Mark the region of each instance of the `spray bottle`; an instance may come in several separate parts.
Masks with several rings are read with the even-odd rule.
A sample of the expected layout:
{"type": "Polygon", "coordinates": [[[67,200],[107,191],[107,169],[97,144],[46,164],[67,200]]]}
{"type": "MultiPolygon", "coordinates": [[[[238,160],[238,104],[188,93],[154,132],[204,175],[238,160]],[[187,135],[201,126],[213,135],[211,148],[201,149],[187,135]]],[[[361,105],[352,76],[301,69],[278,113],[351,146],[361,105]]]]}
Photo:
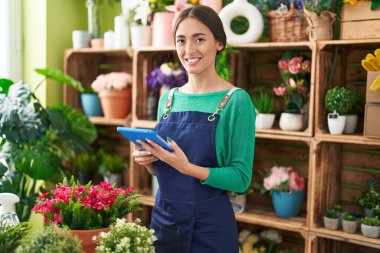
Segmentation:
{"type": "Polygon", "coordinates": [[[11,226],[15,226],[19,224],[19,220],[15,211],[15,203],[19,202],[20,200],[18,196],[12,193],[0,193],[0,222],[3,224],[11,226]]]}

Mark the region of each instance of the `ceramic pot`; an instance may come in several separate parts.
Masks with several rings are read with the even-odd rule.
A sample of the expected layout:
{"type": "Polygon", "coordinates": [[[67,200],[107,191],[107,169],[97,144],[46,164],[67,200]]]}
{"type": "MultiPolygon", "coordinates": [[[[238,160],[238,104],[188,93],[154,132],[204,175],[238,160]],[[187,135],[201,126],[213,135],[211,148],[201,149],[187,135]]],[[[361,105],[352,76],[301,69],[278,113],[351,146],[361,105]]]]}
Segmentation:
{"type": "Polygon", "coordinates": [[[131,26],[130,31],[131,29],[131,35],[132,47],[135,48],[147,46],[151,46],[152,44],[152,27],[147,25],[146,26],[140,25],[133,25],[135,26],[131,26]]]}
{"type": "Polygon", "coordinates": [[[378,238],[380,234],[380,226],[371,226],[363,224],[361,224],[361,231],[364,236],[371,238],[378,238]]]}
{"type": "Polygon", "coordinates": [[[275,118],[275,114],[270,114],[258,113],[256,116],[256,124],[255,122],[256,129],[268,129],[272,128],[272,127],[274,123],[275,118]]]}
{"type": "Polygon", "coordinates": [[[199,3],[201,5],[205,5],[211,8],[217,13],[219,13],[222,8],[223,4],[223,1],[221,0],[200,0],[199,3]]]}
{"type": "Polygon", "coordinates": [[[125,118],[130,111],[131,107],[131,99],[132,95],[130,90],[129,89],[125,89],[120,91],[114,90],[108,90],[110,91],[105,90],[101,91],[98,93],[101,103],[105,118],[125,118]]]}
{"type": "Polygon", "coordinates": [[[343,132],[347,134],[351,134],[355,132],[357,125],[358,119],[358,115],[346,115],[346,118],[344,130],[343,132]]]}
{"type": "Polygon", "coordinates": [[[344,116],[337,114],[333,113],[329,113],[327,117],[328,117],[328,127],[330,134],[337,135],[339,135],[343,133],[345,125],[346,120],[346,116],[344,116]]]}
{"type": "Polygon", "coordinates": [[[278,191],[273,191],[272,194],[272,202],[277,216],[282,217],[294,217],[298,215],[301,209],[304,197],[304,190],[299,190],[301,191],[292,191],[288,192],[278,191]]]}
{"type": "Polygon", "coordinates": [[[170,46],[174,46],[174,41],[172,33],[172,25],[174,18],[174,13],[170,12],[158,12],[154,14],[152,28],[153,26],[153,38],[152,45],[156,47],[170,46]]]}
{"type": "Polygon", "coordinates": [[[83,93],[80,97],[83,111],[86,116],[102,116],[103,114],[99,98],[97,94],[87,93],[83,93]]]}
{"type": "Polygon", "coordinates": [[[229,198],[232,205],[233,209],[235,213],[241,213],[245,211],[246,205],[246,194],[240,194],[233,192],[229,192],[229,198]]]}
{"type": "Polygon", "coordinates": [[[339,226],[339,223],[340,219],[338,218],[329,218],[325,216],[324,217],[324,225],[326,229],[331,230],[337,230],[339,226]]]}
{"type": "Polygon", "coordinates": [[[299,131],[303,129],[303,120],[304,122],[303,116],[302,114],[286,113],[282,112],[280,118],[280,124],[279,122],[280,127],[282,130],[291,131],[299,131]]]}
{"type": "Polygon", "coordinates": [[[358,227],[358,222],[356,221],[352,221],[342,220],[342,227],[344,232],[351,233],[355,233],[358,227]]]}
{"type": "Polygon", "coordinates": [[[109,230],[109,228],[101,228],[103,229],[85,230],[68,230],[69,234],[76,237],[81,241],[81,245],[84,252],[87,253],[95,253],[95,249],[97,245],[97,242],[95,242],[91,239],[95,236],[97,236],[102,232],[108,232],[109,230]]]}
{"type": "Polygon", "coordinates": [[[158,181],[156,176],[152,175],[152,195],[155,197],[159,188],[159,186],[158,181]]]}

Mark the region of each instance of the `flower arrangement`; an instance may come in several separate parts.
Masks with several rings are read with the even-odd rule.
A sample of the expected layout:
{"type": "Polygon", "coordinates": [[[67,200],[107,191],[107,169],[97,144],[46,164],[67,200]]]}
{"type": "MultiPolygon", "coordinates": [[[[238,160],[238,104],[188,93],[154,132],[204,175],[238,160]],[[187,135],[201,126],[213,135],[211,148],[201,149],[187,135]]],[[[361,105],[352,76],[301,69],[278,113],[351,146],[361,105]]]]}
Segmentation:
{"type": "Polygon", "coordinates": [[[282,60],[278,60],[278,65],[280,72],[282,83],[278,86],[273,88],[275,95],[283,98],[286,106],[286,111],[292,113],[302,113],[302,109],[308,100],[310,85],[310,81],[311,63],[309,59],[305,59],[301,56],[289,57],[286,53],[282,60]]]}
{"type": "Polygon", "coordinates": [[[96,92],[99,92],[105,90],[123,90],[127,88],[129,83],[130,85],[132,82],[132,78],[131,74],[123,72],[111,72],[113,73],[103,74],[99,75],[96,79],[91,85],[92,89],[96,92]]]}
{"type": "Polygon", "coordinates": [[[281,191],[299,191],[304,189],[304,179],[298,175],[298,173],[294,171],[291,167],[281,167],[273,166],[270,173],[267,177],[264,178],[264,188],[268,191],[274,191],[272,190],[281,191]]]}
{"type": "MultiPolygon", "coordinates": [[[[369,1],[367,0],[343,0],[344,5],[345,4],[349,4],[352,5],[352,6],[365,1],[369,1]]],[[[371,8],[372,11],[378,9],[376,8],[380,7],[380,1],[374,0],[370,0],[372,1],[371,8]]]]}
{"type": "Polygon", "coordinates": [[[342,5],[342,1],[340,0],[303,0],[304,6],[305,9],[311,12],[315,12],[318,16],[324,11],[329,11],[335,13],[339,13],[341,9],[342,5]]]}
{"type": "Polygon", "coordinates": [[[72,177],[69,183],[65,177],[62,184],[57,185],[56,188],[47,193],[44,193],[39,196],[39,200],[37,204],[33,209],[34,212],[43,214],[44,218],[44,222],[49,222],[57,225],[61,227],[66,227],[77,230],[85,230],[103,228],[109,227],[118,218],[123,218],[126,214],[140,210],[140,202],[137,201],[138,195],[134,192],[133,188],[121,189],[123,188],[116,188],[112,185],[101,181],[99,185],[92,185],[90,181],[86,186],[82,186],[72,177]]]}
{"type": "Polygon", "coordinates": [[[96,253],[106,253],[110,252],[119,253],[152,253],[156,252],[152,243],[158,239],[153,235],[154,231],[145,227],[140,225],[141,222],[140,219],[136,219],[135,223],[129,223],[126,219],[117,219],[116,223],[110,227],[110,231],[106,233],[102,232],[98,236],[93,238],[94,241],[99,241],[99,246],[96,247],[96,253]]]}
{"type": "Polygon", "coordinates": [[[162,86],[168,89],[170,89],[175,87],[179,87],[183,85],[188,81],[188,77],[186,72],[184,68],[177,63],[169,62],[163,64],[159,67],[157,67],[150,72],[146,77],[147,86],[153,91],[158,92],[162,86]]]}
{"type": "Polygon", "coordinates": [[[282,238],[278,231],[273,229],[265,230],[258,234],[253,233],[249,230],[245,229],[239,233],[240,252],[245,253],[270,253],[277,252],[277,248],[276,245],[282,243],[282,238]]]}

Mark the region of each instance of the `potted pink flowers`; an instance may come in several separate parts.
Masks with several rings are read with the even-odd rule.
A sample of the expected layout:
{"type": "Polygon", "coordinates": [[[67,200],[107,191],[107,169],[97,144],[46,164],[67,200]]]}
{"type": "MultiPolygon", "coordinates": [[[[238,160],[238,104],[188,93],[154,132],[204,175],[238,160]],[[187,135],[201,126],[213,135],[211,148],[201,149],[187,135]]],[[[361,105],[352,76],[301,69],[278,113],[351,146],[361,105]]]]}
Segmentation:
{"type": "Polygon", "coordinates": [[[277,216],[282,217],[293,217],[298,215],[300,211],[303,202],[304,196],[304,179],[297,174],[291,167],[280,167],[274,166],[271,170],[270,174],[264,178],[264,188],[269,191],[271,191],[272,198],[272,202],[277,216]]]}
{"type": "Polygon", "coordinates": [[[281,113],[280,124],[280,128],[284,130],[297,131],[302,130],[305,126],[303,114],[304,114],[304,107],[307,103],[309,97],[310,83],[311,61],[301,56],[295,56],[295,54],[289,51],[285,53],[283,58],[278,61],[282,83],[278,86],[273,88],[275,95],[283,98],[285,105],[285,112],[281,113]]]}

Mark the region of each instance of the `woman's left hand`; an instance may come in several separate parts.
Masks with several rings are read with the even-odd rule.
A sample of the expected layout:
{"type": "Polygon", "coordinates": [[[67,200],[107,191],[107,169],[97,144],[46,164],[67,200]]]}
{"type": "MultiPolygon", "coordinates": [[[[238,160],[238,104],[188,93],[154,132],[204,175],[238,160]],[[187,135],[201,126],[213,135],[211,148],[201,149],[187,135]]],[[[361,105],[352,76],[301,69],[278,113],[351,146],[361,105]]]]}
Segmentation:
{"type": "Polygon", "coordinates": [[[191,164],[189,162],[187,157],[180,147],[172,140],[168,142],[169,146],[175,151],[171,152],[166,150],[156,143],[149,139],[146,139],[146,142],[142,141],[138,141],[146,151],[147,151],[156,157],[160,160],[166,163],[176,169],[180,172],[184,174],[187,174],[191,164]]]}

